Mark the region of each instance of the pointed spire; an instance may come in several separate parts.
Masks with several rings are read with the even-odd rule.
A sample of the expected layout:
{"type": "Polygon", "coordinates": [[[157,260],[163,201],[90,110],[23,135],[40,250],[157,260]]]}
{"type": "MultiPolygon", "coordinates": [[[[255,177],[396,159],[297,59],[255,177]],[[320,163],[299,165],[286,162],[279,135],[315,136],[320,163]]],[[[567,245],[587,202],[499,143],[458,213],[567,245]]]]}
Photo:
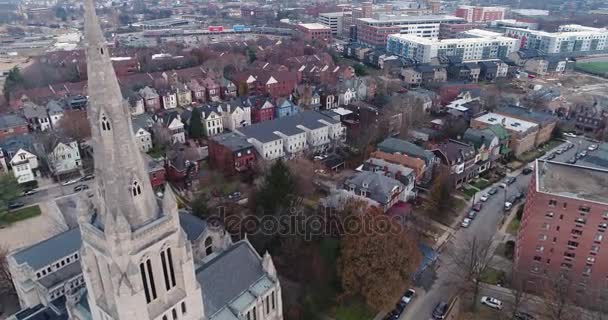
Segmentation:
{"type": "Polygon", "coordinates": [[[106,224],[126,221],[128,227],[134,230],[158,218],[160,211],[146,171],[144,163],[134,138],[127,104],[124,100],[110,58],[110,54],[97,19],[93,0],[85,0],[85,30],[88,82],[87,88],[89,99],[88,115],[91,126],[95,165],[98,188],[97,205],[100,216],[96,223],[101,229],[112,228],[106,224]]]}

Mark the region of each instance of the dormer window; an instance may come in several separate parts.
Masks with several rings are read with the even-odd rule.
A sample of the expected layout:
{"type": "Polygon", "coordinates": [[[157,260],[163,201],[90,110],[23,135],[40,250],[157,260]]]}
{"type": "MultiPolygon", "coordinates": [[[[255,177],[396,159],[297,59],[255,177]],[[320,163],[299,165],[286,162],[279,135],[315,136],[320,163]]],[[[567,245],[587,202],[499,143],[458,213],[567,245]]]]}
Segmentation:
{"type": "Polygon", "coordinates": [[[132,192],[132,193],[134,197],[140,195],[142,191],[141,192],[141,187],[137,181],[135,181],[134,183],[133,181],[132,192]]]}

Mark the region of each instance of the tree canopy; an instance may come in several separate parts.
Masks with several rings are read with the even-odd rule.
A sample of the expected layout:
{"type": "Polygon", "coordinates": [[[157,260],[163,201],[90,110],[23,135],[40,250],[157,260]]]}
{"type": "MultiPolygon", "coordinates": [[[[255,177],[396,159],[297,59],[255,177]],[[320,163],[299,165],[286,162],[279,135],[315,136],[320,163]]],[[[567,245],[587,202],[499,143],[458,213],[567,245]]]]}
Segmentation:
{"type": "Polygon", "coordinates": [[[202,138],[204,135],[204,130],[203,125],[201,121],[201,113],[200,109],[196,108],[194,108],[191,115],[189,129],[189,136],[192,138],[202,138]]]}
{"type": "Polygon", "coordinates": [[[284,208],[288,206],[295,191],[295,180],[286,164],[281,160],[277,160],[270,168],[264,179],[264,181],[257,193],[255,199],[258,210],[265,214],[277,214],[279,209],[284,208]]]}
{"type": "Polygon", "coordinates": [[[431,187],[428,198],[425,205],[425,210],[428,215],[434,218],[440,218],[445,216],[451,212],[453,201],[451,195],[452,190],[447,173],[441,171],[435,178],[431,187]]]}
{"type": "Polygon", "coordinates": [[[8,204],[19,196],[20,196],[22,191],[20,186],[18,183],[16,178],[11,174],[0,174],[0,213],[5,213],[8,209],[8,204]]]}
{"type": "Polygon", "coordinates": [[[10,100],[10,96],[13,90],[19,86],[23,84],[24,80],[20,70],[17,66],[14,66],[9,72],[6,78],[3,89],[3,94],[7,102],[10,100]]]}
{"type": "Polygon", "coordinates": [[[381,310],[392,305],[410,284],[411,275],[416,269],[421,259],[421,255],[411,234],[395,221],[388,218],[377,209],[371,208],[361,214],[356,214],[351,216],[359,226],[365,225],[372,226],[366,230],[360,230],[356,231],[347,229],[341,240],[340,248],[341,252],[337,265],[338,272],[345,295],[352,297],[361,297],[371,307],[377,310],[381,310]]]}

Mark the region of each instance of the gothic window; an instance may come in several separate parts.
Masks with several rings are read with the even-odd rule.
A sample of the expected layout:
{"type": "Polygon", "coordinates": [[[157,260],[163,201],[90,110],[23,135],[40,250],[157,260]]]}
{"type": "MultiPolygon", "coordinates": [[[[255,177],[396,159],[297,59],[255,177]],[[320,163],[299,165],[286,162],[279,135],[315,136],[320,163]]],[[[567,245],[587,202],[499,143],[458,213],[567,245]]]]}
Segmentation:
{"type": "Polygon", "coordinates": [[[149,288],[148,288],[146,272],[145,267],[143,262],[141,263],[140,264],[140,272],[144,289],[145,296],[146,298],[146,302],[149,303],[151,302],[149,288]]]}
{"type": "Polygon", "coordinates": [[[206,255],[211,255],[209,254],[213,253],[213,249],[212,246],[213,242],[211,238],[212,237],[207,237],[204,242],[206,255]]]}
{"type": "Polygon", "coordinates": [[[167,265],[166,252],[163,250],[160,255],[161,257],[161,262],[163,270],[164,279],[165,285],[166,290],[169,291],[171,288],[169,280],[168,270],[167,265]]]}
{"type": "Polygon", "coordinates": [[[181,304],[181,308],[182,314],[186,314],[187,310],[186,312],[186,306],[185,302],[182,302],[181,304]]]}
{"type": "Polygon", "coordinates": [[[141,187],[137,181],[134,181],[132,187],[132,192],[133,196],[137,196],[141,194],[141,187]]]}
{"type": "Polygon", "coordinates": [[[166,250],[161,251],[161,264],[162,264],[165,287],[167,291],[176,286],[175,276],[174,271],[172,257],[171,252],[171,248],[167,248],[166,250]]]}
{"type": "Polygon", "coordinates": [[[150,284],[152,301],[153,299],[154,301],[157,297],[157,294],[155,286],[154,276],[150,259],[149,258],[146,262],[148,276],[150,284]]]}
{"type": "Polygon", "coordinates": [[[104,115],[102,115],[101,120],[101,125],[102,131],[110,131],[111,129],[110,122],[108,118],[104,115]]]}
{"type": "Polygon", "coordinates": [[[104,52],[104,49],[102,48],[100,48],[100,52],[103,56],[104,52]]]}

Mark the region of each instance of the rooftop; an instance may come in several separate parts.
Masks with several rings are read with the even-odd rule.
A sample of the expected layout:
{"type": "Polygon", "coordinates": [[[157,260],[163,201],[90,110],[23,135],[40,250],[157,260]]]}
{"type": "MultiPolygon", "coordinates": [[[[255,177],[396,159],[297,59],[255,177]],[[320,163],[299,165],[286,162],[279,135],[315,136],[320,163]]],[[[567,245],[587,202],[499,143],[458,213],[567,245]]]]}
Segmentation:
{"type": "Polygon", "coordinates": [[[537,128],[539,126],[535,123],[526,121],[495,113],[488,113],[474,119],[477,121],[491,125],[498,124],[509,130],[523,133],[531,129],[537,128]]]}
{"type": "Polygon", "coordinates": [[[460,38],[446,39],[440,39],[427,38],[412,34],[391,34],[390,37],[414,42],[425,45],[449,45],[456,44],[479,43],[485,41],[505,41],[512,42],[518,39],[507,37],[499,33],[477,29],[473,29],[462,33],[466,36],[460,38]]]}
{"type": "Polygon", "coordinates": [[[329,30],[330,28],[323,24],[319,23],[302,23],[298,25],[306,29],[316,30],[321,29],[325,29],[329,30]]]}
{"type": "Polygon", "coordinates": [[[81,236],[79,228],[75,228],[57,235],[34,245],[16,252],[13,256],[18,264],[28,264],[33,270],[37,270],[60,259],[76,252],[80,249],[81,243],[81,236]]]}
{"type": "Polygon", "coordinates": [[[323,114],[315,111],[304,111],[297,114],[255,124],[245,127],[239,128],[238,131],[245,136],[249,138],[254,138],[259,141],[265,143],[281,139],[275,132],[279,132],[289,136],[306,132],[298,127],[304,127],[313,130],[326,126],[325,122],[332,124],[340,122],[323,114]]]}
{"type": "Polygon", "coordinates": [[[547,193],[559,196],[608,204],[608,170],[594,168],[549,161],[537,161],[536,166],[536,189],[540,192],[547,193]]]}
{"type": "Polygon", "coordinates": [[[360,21],[372,24],[375,23],[398,23],[402,22],[406,24],[411,23],[428,23],[450,21],[465,21],[464,19],[455,16],[445,15],[427,15],[419,16],[403,15],[381,14],[377,14],[375,18],[359,18],[360,21]]]}
{"type": "Polygon", "coordinates": [[[247,141],[245,137],[233,132],[229,132],[214,136],[210,139],[233,151],[237,151],[253,147],[253,145],[247,141]]]}

